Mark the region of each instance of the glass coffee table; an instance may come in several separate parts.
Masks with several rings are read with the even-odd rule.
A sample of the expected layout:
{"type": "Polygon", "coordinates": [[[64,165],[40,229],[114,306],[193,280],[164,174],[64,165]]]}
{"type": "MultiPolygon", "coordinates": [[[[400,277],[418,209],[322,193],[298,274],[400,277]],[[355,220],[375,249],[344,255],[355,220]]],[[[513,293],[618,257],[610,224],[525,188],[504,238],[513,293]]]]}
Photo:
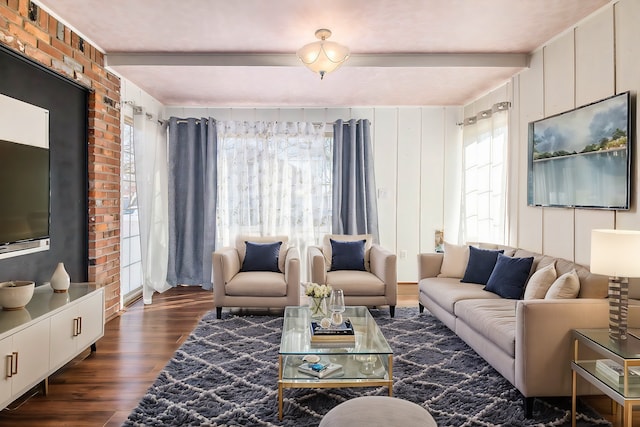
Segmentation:
{"type": "Polygon", "coordinates": [[[392,374],[392,362],[393,352],[375,321],[365,306],[347,307],[342,317],[351,321],[355,334],[355,343],[345,344],[338,343],[312,344],[310,324],[312,320],[309,308],[305,306],[291,306],[285,308],[283,329],[279,353],[278,396],[279,420],[283,415],[283,393],[285,388],[330,388],[353,387],[371,387],[384,386],[388,387],[388,395],[392,396],[393,379],[392,374]],[[323,378],[318,378],[300,371],[298,367],[308,360],[315,361],[316,359],[325,364],[331,363],[341,365],[341,369],[323,378]]]}

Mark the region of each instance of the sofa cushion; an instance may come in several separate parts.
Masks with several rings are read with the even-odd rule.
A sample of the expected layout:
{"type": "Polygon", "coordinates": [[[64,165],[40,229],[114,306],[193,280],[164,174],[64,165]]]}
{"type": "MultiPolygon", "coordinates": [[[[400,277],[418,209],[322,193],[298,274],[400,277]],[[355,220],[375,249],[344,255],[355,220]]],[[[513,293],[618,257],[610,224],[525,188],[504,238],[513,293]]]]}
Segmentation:
{"type": "Polygon", "coordinates": [[[338,241],[330,239],[332,254],[331,271],[344,270],[354,270],[365,271],[365,246],[366,240],[346,241],[338,241]]]}
{"type": "Polygon", "coordinates": [[[258,271],[266,271],[279,272],[279,268],[278,264],[280,247],[283,243],[279,241],[271,243],[259,243],[246,241],[245,244],[245,256],[240,270],[241,272],[258,271]]]}
{"type": "Polygon", "coordinates": [[[459,245],[451,244],[445,241],[444,244],[444,254],[441,269],[438,277],[463,278],[469,259],[469,246],[465,245],[459,245]]]}
{"type": "Polygon", "coordinates": [[[326,269],[327,271],[331,271],[332,249],[330,241],[332,240],[339,241],[352,241],[365,240],[365,267],[366,271],[370,271],[370,251],[373,243],[373,239],[371,234],[350,235],[328,234],[324,236],[322,250],[325,259],[326,269]]]}
{"type": "Polygon", "coordinates": [[[419,291],[427,296],[431,300],[450,313],[454,313],[454,306],[459,301],[470,299],[499,299],[499,296],[491,292],[484,290],[484,285],[472,283],[465,283],[453,278],[426,278],[419,281],[419,291]]]}
{"type": "Polygon", "coordinates": [[[514,256],[517,249],[509,246],[499,244],[483,242],[466,242],[470,245],[482,249],[503,250],[504,255],[510,256],[510,257],[514,256]]]}
{"type": "Polygon", "coordinates": [[[235,246],[238,253],[241,265],[243,264],[246,251],[246,246],[245,242],[247,241],[259,243],[265,243],[282,242],[278,259],[278,267],[280,272],[284,272],[285,261],[288,248],[288,236],[281,235],[271,236],[238,235],[236,238],[236,242],[235,246]]]}
{"type": "Polygon", "coordinates": [[[547,292],[544,299],[567,299],[576,298],[580,291],[580,281],[575,269],[562,275],[556,279],[547,292]]]}
{"type": "Polygon", "coordinates": [[[511,357],[515,357],[516,308],[517,300],[498,298],[500,299],[482,300],[469,300],[459,301],[455,307],[455,314],[460,320],[495,344],[511,357]]]}
{"type": "Polygon", "coordinates": [[[335,289],[342,289],[347,296],[378,296],[385,295],[385,283],[373,274],[365,271],[351,270],[339,270],[327,272],[326,279],[326,283],[330,285],[335,289]]]}
{"type": "Polygon", "coordinates": [[[486,285],[496,263],[497,259],[499,253],[504,253],[504,250],[496,250],[482,249],[471,246],[469,248],[469,260],[464,275],[461,281],[467,283],[476,283],[486,285]]]}
{"type": "Polygon", "coordinates": [[[549,288],[557,278],[557,274],[555,268],[555,262],[537,270],[529,279],[526,285],[523,299],[527,300],[532,299],[544,299],[549,288]]]}
{"type": "Polygon", "coordinates": [[[225,286],[225,294],[231,296],[239,296],[274,297],[287,296],[287,286],[284,274],[273,272],[240,272],[233,277],[225,286]]]}
{"type": "Polygon", "coordinates": [[[529,276],[534,257],[520,258],[515,258],[506,256],[500,253],[494,268],[487,282],[485,290],[495,293],[503,298],[514,299],[519,299],[522,297],[525,285],[529,276]]]}

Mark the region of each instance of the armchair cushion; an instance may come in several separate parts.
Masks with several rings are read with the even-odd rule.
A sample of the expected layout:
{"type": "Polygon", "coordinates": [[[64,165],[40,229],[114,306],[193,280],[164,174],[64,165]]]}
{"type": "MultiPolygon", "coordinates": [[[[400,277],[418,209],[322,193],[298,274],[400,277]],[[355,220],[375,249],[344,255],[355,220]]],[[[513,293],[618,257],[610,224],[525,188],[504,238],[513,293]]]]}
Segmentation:
{"type": "Polygon", "coordinates": [[[246,251],[243,263],[240,272],[259,271],[264,271],[279,272],[278,259],[279,261],[279,253],[282,242],[264,243],[259,243],[247,241],[245,243],[246,251]]]}
{"type": "Polygon", "coordinates": [[[365,240],[365,249],[364,262],[366,271],[370,271],[370,252],[373,242],[372,235],[368,234],[354,235],[349,235],[329,234],[324,236],[322,251],[325,258],[326,271],[331,271],[332,257],[332,249],[331,240],[337,241],[348,242],[363,240],[365,240]]]}
{"type": "Polygon", "coordinates": [[[273,272],[240,272],[225,286],[225,294],[229,296],[260,297],[279,297],[287,295],[287,285],[283,273],[273,272]]]}
{"type": "Polygon", "coordinates": [[[350,270],[340,270],[327,272],[327,283],[331,285],[334,289],[342,289],[346,297],[357,296],[384,296],[386,291],[385,283],[376,276],[366,271],[350,270]]]}
{"type": "Polygon", "coordinates": [[[365,246],[366,240],[348,241],[338,241],[330,239],[332,250],[332,256],[331,271],[342,270],[354,270],[365,271],[365,246]]]}
{"type": "Polygon", "coordinates": [[[235,246],[237,250],[241,265],[243,264],[246,252],[246,241],[257,243],[267,243],[282,242],[278,258],[278,268],[280,272],[284,272],[285,261],[288,248],[288,236],[263,236],[241,235],[236,236],[236,242],[235,246]]]}

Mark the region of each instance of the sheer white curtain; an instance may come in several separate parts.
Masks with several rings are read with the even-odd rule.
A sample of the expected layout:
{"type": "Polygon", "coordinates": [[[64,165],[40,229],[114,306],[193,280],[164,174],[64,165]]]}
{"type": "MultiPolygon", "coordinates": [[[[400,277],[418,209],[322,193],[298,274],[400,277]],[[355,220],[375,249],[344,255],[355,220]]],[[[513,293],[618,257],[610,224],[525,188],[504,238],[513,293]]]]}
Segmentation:
{"type": "Polygon", "coordinates": [[[491,110],[482,111],[475,117],[466,119],[463,134],[463,221],[462,240],[468,242],[488,242],[502,244],[506,243],[507,223],[506,194],[508,123],[508,103],[496,104],[491,110]]]}
{"type": "Polygon", "coordinates": [[[167,145],[166,126],[158,124],[157,120],[151,120],[144,114],[134,116],[134,138],[136,177],[143,276],[143,299],[145,304],[151,304],[153,292],[163,292],[170,288],[166,281],[168,256],[167,159],[167,145]]]}
{"type": "MultiPolygon", "coordinates": [[[[217,236],[216,247],[234,246],[237,234],[270,235],[280,234],[289,236],[290,244],[299,247],[302,261],[306,259],[306,249],[309,245],[318,244],[323,235],[331,231],[331,177],[332,161],[331,140],[325,137],[325,123],[289,122],[251,122],[225,121],[217,122],[218,144],[218,181],[217,236]]],[[[306,262],[301,262],[301,269],[305,266],[306,262]]]]}

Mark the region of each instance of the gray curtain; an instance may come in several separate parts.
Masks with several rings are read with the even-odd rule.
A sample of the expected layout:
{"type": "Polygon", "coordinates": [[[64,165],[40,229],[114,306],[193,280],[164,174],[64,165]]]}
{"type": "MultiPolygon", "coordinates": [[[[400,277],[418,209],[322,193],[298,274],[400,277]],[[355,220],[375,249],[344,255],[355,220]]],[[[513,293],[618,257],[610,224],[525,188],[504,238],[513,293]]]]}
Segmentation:
{"type": "Polygon", "coordinates": [[[217,169],[216,165],[217,153],[217,141],[215,121],[211,118],[194,119],[196,118],[180,119],[172,116],[169,121],[168,159],[169,223],[169,255],[167,281],[172,287],[180,284],[200,285],[205,289],[212,289],[212,254],[215,246],[217,169]]]}
{"type": "Polygon", "coordinates": [[[332,229],[334,234],[372,234],[374,242],[379,242],[378,219],[373,153],[369,120],[351,120],[347,122],[339,120],[334,123],[333,170],[333,176],[332,229]]]}

